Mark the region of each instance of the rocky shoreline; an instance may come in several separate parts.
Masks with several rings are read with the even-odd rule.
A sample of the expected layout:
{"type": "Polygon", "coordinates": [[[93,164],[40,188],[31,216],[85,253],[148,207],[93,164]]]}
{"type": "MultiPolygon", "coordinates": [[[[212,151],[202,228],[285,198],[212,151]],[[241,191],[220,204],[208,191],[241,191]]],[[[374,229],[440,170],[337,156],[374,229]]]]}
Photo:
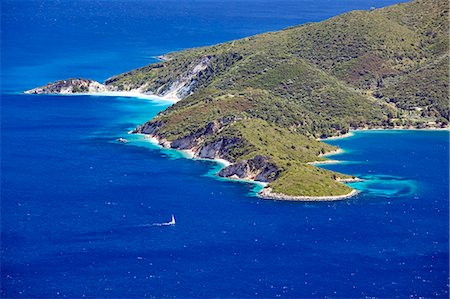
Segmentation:
{"type": "MultiPolygon", "coordinates": [[[[142,82],[138,85],[130,83],[118,83],[120,75],[109,78],[102,84],[94,80],[81,78],[73,78],[51,82],[39,87],[24,91],[23,94],[61,94],[65,95],[74,94],[94,94],[114,92],[129,92],[135,94],[141,94],[145,96],[156,96],[173,101],[178,101],[192,94],[199,83],[199,78],[207,68],[211,66],[211,61],[210,57],[206,56],[200,59],[191,65],[176,78],[166,81],[161,81],[158,85],[152,86],[145,82],[142,82]]],[[[164,55],[156,57],[163,62],[171,61],[171,57],[164,55]]],[[[154,68],[158,68],[157,64],[148,67],[154,68]]]]}
{"type": "Polygon", "coordinates": [[[227,125],[235,120],[231,118],[225,118],[218,121],[210,122],[204,127],[197,130],[186,136],[170,141],[169,141],[159,134],[160,127],[164,125],[156,121],[146,123],[134,129],[131,133],[136,133],[145,134],[155,139],[159,145],[163,147],[186,151],[187,150],[191,152],[194,158],[209,159],[213,160],[218,159],[226,161],[230,164],[221,170],[217,175],[221,177],[235,179],[252,180],[260,182],[269,183],[277,179],[281,172],[270,160],[267,156],[257,155],[247,160],[235,161],[230,152],[233,148],[241,146],[243,141],[237,137],[224,137],[210,138],[218,135],[227,125]]]}
{"type": "MultiPolygon", "coordinates": [[[[220,131],[221,127],[234,120],[228,119],[224,119],[218,122],[211,122],[202,130],[185,137],[173,141],[169,141],[157,134],[159,126],[157,122],[143,124],[129,133],[141,133],[151,138],[154,138],[157,143],[164,148],[169,148],[179,150],[188,153],[193,159],[204,159],[213,160],[223,165],[223,167],[216,175],[220,177],[229,179],[262,184],[265,188],[258,193],[258,196],[265,199],[292,201],[330,201],[347,199],[358,194],[358,190],[352,190],[349,194],[334,196],[291,196],[279,193],[272,192],[272,189],[266,185],[273,181],[280,175],[281,171],[264,156],[260,155],[254,157],[250,159],[237,162],[229,161],[226,156],[227,147],[240,141],[238,140],[220,140],[207,144],[204,143],[205,137],[210,136],[220,131]]],[[[23,92],[29,94],[60,94],[64,95],[73,94],[82,94],[121,93],[93,80],[81,79],[70,79],[68,80],[62,80],[51,83],[45,86],[23,92]]],[[[344,138],[352,136],[354,131],[372,130],[411,129],[417,128],[394,127],[396,128],[370,128],[352,129],[349,133],[331,138],[344,138]]],[[[337,160],[310,161],[306,164],[315,165],[321,165],[339,163],[337,160]]],[[[343,179],[337,178],[336,180],[343,183],[362,181],[360,178],[351,178],[343,179]]],[[[319,155],[321,157],[326,157],[342,153],[342,148],[337,150],[319,155]]],[[[422,129],[447,130],[449,128],[442,128],[424,128],[422,129]]]]}
{"type": "MultiPolygon", "coordinates": [[[[155,139],[156,143],[165,148],[171,148],[185,152],[195,159],[204,159],[215,160],[224,166],[216,175],[220,177],[236,180],[258,183],[266,185],[277,179],[280,175],[282,170],[272,163],[269,158],[263,155],[257,155],[247,160],[235,161],[233,157],[228,154],[233,147],[240,147],[242,141],[237,137],[227,137],[213,138],[225,127],[236,120],[232,117],[227,117],[208,123],[205,127],[179,139],[169,141],[159,134],[160,128],[163,124],[156,121],[151,121],[135,128],[131,133],[140,133],[155,139]]],[[[119,96],[124,93],[134,96],[152,96],[140,90],[119,91],[117,87],[107,82],[103,84],[93,80],[79,78],[75,79],[61,80],[23,92],[27,94],[60,94],[64,95],[77,94],[87,94],[94,95],[109,94],[119,96]]],[[[168,89],[159,89],[159,93],[163,94],[163,98],[169,96],[174,97],[178,100],[187,96],[191,90],[185,85],[209,64],[209,59],[199,61],[195,68],[186,73],[179,81],[173,82],[168,89]]],[[[291,196],[273,192],[270,187],[266,187],[257,195],[265,199],[300,201],[328,201],[345,199],[358,194],[356,190],[344,195],[334,196],[291,196]]],[[[342,138],[352,136],[354,131],[368,130],[417,129],[409,127],[377,128],[352,128],[350,132],[339,136],[331,137],[331,139],[342,138]]],[[[305,163],[311,165],[321,165],[339,163],[339,161],[329,160],[316,161],[305,163]]],[[[327,157],[342,153],[342,148],[319,155],[319,157],[327,157]]],[[[344,179],[336,178],[336,181],[343,183],[362,181],[358,178],[348,178],[344,179]]],[[[427,127],[422,129],[449,129],[447,128],[427,127]]]]}
{"type": "MultiPolygon", "coordinates": [[[[341,200],[355,196],[360,191],[354,190],[347,194],[334,196],[293,196],[272,192],[272,188],[266,186],[271,182],[277,178],[280,173],[276,166],[270,163],[267,157],[259,155],[251,159],[233,163],[225,159],[216,152],[214,155],[208,154],[198,146],[194,146],[190,148],[186,148],[179,140],[173,141],[169,141],[154,133],[144,133],[141,126],[128,133],[133,134],[143,134],[146,138],[151,139],[157,144],[163,148],[170,149],[174,149],[186,153],[189,158],[209,160],[215,161],[223,166],[216,174],[217,176],[228,179],[246,182],[250,182],[262,185],[264,188],[256,194],[259,197],[265,199],[292,201],[330,201],[341,200]]],[[[362,181],[360,178],[354,177],[345,179],[337,178],[336,180],[343,183],[362,181]]],[[[342,151],[339,149],[333,152],[324,154],[326,155],[342,151]]],[[[337,161],[331,160],[332,164],[337,161]]]]}
{"type": "Polygon", "coordinates": [[[332,196],[294,196],[277,193],[272,192],[272,188],[266,187],[257,194],[260,198],[273,200],[296,201],[312,201],[316,202],[321,201],[334,201],[347,199],[356,195],[360,192],[353,189],[350,193],[342,195],[332,196]]]}
{"type": "Polygon", "coordinates": [[[250,159],[237,162],[234,163],[228,160],[221,154],[221,150],[226,149],[226,141],[220,141],[211,145],[212,144],[204,145],[194,145],[191,143],[192,147],[185,145],[186,139],[182,141],[178,140],[173,141],[169,141],[156,134],[152,134],[144,133],[138,130],[134,130],[128,133],[135,134],[144,134],[148,138],[153,139],[155,143],[161,146],[162,148],[178,150],[188,154],[192,159],[203,159],[216,161],[225,166],[216,175],[220,177],[236,180],[251,181],[262,183],[268,183],[274,181],[280,173],[280,171],[275,165],[271,163],[267,157],[260,155],[258,155],[250,159]]]}
{"type": "Polygon", "coordinates": [[[116,91],[111,87],[109,87],[96,81],[88,79],[76,78],[72,78],[65,80],[59,80],[40,87],[24,91],[24,94],[61,94],[65,95],[70,94],[95,93],[105,92],[112,91],[116,91]]]}
{"type": "MultiPolygon", "coordinates": [[[[264,156],[258,155],[250,159],[237,162],[228,160],[226,154],[229,147],[241,142],[236,138],[216,140],[210,143],[205,143],[205,137],[211,136],[220,131],[222,127],[233,121],[232,119],[223,119],[217,122],[211,122],[203,129],[187,136],[170,142],[158,134],[159,124],[155,122],[146,123],[138,127],[130,133],[141,133],[155,139],[156,143],[165,148],[170,148],[182,151],[188,153],[193,159],[204,159],[213,160],[223,165],[223,167],[216,175],[223,178],[248,182],[259,183],[266,187],[258,193],[259,197],[267,199],[298,201],[324,201],[343,200],[359,193],[355,190],[345,195],[335,196],[293,196],[272,192],[271,188],[266,185],[275,180],[280,175],[281,171],[264,156]]],[[[63,95],[78,94],[92,94],[92,95],[105,93],[120,94],[113,86],[104,85],[95,81],[86,79],[70,79],[53,82],[41,87],[23,92],[29,94],[59,94],[63,95]]],[[[352,129],[349,133],[331,138],[345,138],[353,135],[353,131],[371,130],[410,129],[415,129],[417,128],[396,127],[394,128],[368,128],[352,129]]],[[[306,163],[312,165],[322,165],[338,163],[340,161],[332,160],[323,160],[306,163]]],[[[319,155],[321,157],[326,157],[342,153],[343,149],[338,149],[334,151],[319,155]]],[[[358,178],[351,178],[343,179],[337,178],[336,180],[343,183],[362,181],[358,178]]],[[[146,95],[138,92],[127,92],[134,96],[139,95],[145,96],[146,95]]],[[[449,128],[442,128],[422,128],[424,129],[447,130],[449,128]]]]}

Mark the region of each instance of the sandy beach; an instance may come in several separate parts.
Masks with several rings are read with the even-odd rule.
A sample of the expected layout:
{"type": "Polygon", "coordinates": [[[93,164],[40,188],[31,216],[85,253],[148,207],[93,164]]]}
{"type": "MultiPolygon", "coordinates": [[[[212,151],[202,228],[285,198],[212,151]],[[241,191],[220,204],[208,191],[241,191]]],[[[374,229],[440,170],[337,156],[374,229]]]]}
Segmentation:
{"type": "Polygon", "coordinates": [[[336,160],[330,160],[332,159],[328,160],[320,161],[307,162],[307,164],[312,165],[322,165],[337,164],[342,163],[342,161],[336,160]]]}
{"type": "Polygon", "coordinates": [[[72,94],[75,95],[100,96],[126,97],[144,99],[148,100],[167,101],[175,103],[179,101],[180,99],[172,95],[173,96],[163,96],[163,97],[155,95],[145,94],[141,93],[137,91],[106,91],[108,92],[88,93],[84,93],[72,94]]]}

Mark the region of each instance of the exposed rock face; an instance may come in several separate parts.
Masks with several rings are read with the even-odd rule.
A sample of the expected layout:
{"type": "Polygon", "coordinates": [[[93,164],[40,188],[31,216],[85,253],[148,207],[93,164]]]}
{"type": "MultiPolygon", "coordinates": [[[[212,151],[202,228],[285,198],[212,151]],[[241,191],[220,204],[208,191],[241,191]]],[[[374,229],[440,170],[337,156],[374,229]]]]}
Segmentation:
{"type": "Polygon", "coordinates": [[[169,71],[166,75],[161,75],[160,71],[156,72],[162,77],[156,80],[152,79],[147,79],[138,80],[133,77],[138,73],[142,73],[155,72],[155,70],[164,70],[172,68],[167,63],[173,59],[169,57],[161,57],[166,63],[160,63],[154,64],[116,76],[107,79],[104,84],[88,79],[75,78],[53,82],[24,92],[27,94],[61,94],[92,93],[110,91],[125,91],[159,96],[169,99],[181,100],[187,97],[200,88],[206,86],[215,76],[241,59],[243,57],[235,53],[228,53],[221,55],[203,55],[185,64],[181,67],[177,64],[177,68],[169,71]]]}
{"type": "Polygon", "coordinates": [[[155,95],[171,99],[184,99],[196,91],[206,86],[227,69],[235,63],[243,58],[240,54],[229,52],[224,53],[208,55],[202,55],[185,57],[176,55],[171,55],[160,57],[164,62],[153,64],[125,73],[114,76],[105,81],[105,86],[117,88],[120,91],[134,91],[140,93],[155,95]]]}
{"type": "Polygon", "coordinates": [[[118,137],[117,142],[124,143],[128,143],[128,140],[124,138],[119,138],[118,137]]]}
{"type": "MultiPolygon", "coordinates": [[[[186,136],[176,139],[171,142],[171,147],[177,149],[184,150],[188,149],[192,149],[198,146],[208,137],[218,132],[223,126],[223,120],[208,123],[205,128],[201,128],[194,132],[186,136]]],[[[164,136],[158,134],[158,129],[164,125],[164,124],[160,122],[147,122],[133,130],[132,133],[148,134],[158,138],[159,139],[164,139],[164,136]]]]}
{"type": "Polygon", "coordinates": [[[158,130],[163,124],[160,122],[148,122],[136,127],[133,131],[132,129],[131,133],[145,134],[152,135],[156,135],[156,133],[158,130]]]}
{"type": "MultiPolygon", "coordinates": [[[[148,134],[157,138],[162,146],[182,150],[194,150],[194,156],[199,158],[214,159],[220,158],[225,159],[231,162],[235,162],[235,157],[230,153],[237,148],[243,148],[243,142],[240,138],[232,137],[208,138],[219,132],[225,125],[233,121],[231,118],[225,118],[215,122],[209,122],[206,127],[198,130],[194,133],[169,142],[166,141],[163,136],[158,135],[158,129],[164,125],[159,122],[149,122],[136,128],[132,133],[137,133],[148,134]]],[[[272,182],[278,177],[281,171],[272,163],[270,162],[268,157],[258,155],[250,159],[241,161],[226,167],[217,174],[222,177],[236,178],[254,180],[264,182],[272,182]]]]}
{"type": "Polygon", "coordinates": [[[275,165],[271,163],[267,157],[260,155],[258,155],[250,159],[242,161],[231,165],[221,170],[218,174],[219,176],[224,177],[236,178],[247,179],[264,182],[271,182],[275,180],[279,175],[280,171],[275,165]]]}
{"type": "MultiPolygon", "coordinates": [[[[182,150],[193,150],[195,157],[211,159],[221,158],[235,163],[235,157],[231,154],[235,148],[243,148],[244,141],[237,137],[214,137],[218,133],[227,125],[235,121],[235,117],[226,117],[216,121],[208,123],[205,127],[185,136],[169,142],[158,132],[164,123],[156,121],[146,123],[133,130],[132,133],[140,133],[149,135],[157,138],[162,146],[182,150]]],[[[224,177],[247,179],[265,182],[270,182],[276,179],[280,175],[280,171],[266,156],[258,155],[250,159],[238,162],[227,167],[221,170],[218,175],[224,177]]],[[[92,80],[82,79],[69,79],[53,82],[41,87],[26,91],[27,94],[67,94],[101,92],[114,89],[92,80]]],[[[194,68],[187,71],[184,76],[172,83],[171,88],[165,94],[166,96],[173,92],[175,96],[185,97],[195,83],[195,77],[207,68],[210,62],[209,57],[204,57],[194,68]]],[[[125,138],[120,138],[116,141],[123,143],[127,142],[125,138]]]]}
{"type": "Polygon", "coordinates": [[[64,94],[87,93],[103,92],[108,91],[106,86],[96,81],[87,79],[74,79],[60,80],[55,82],[49,83],[47,85],[32,89],[24,92],[24,93],[29,94],[64,94]]]}
{"type": "Polygon", "coordinates": [[[197,84],[199,74],[203,71],[210,65],[211,61],[209,56],[205,56],[198,61],[193,64],[191,68],[187,69],[187,71],[181,76],[172,81],[167,89],[166,85],[161,86],[155,93],[166,97],[173,98],[178,98],[182,99],[191,94],[195,87],[196,82],[197,84]]]}
{"type": "Polygon", "coordinates": [[[222,158],[233,162],[234,158],[229,154],[232,149],[241,145],[242,141],[238,138],[220,138],[215,140],[205,143],[199,148],[197,152],[197,156],[201,158],[211,159],[222,158]]]}
{"type": "MultiPolygon", "coordinates": [[[[129,82],[125,79],[134,75],[133,71],[109,78],[105,81],[105,85],[109,88],[116,88],[121,91],[135,91],[139,93],[150,94],[173,99],[182,99],[193,93],[199,83],[205,81],[204,72],[211,66],[211,56],[203,56],[189,64],[181,74],[173,75],[166,79],[162,79],[157,82],[153,81],[147,81],[129,82]]],[[[146,70],[147,72],[164,67],[164,65],[160,63],[156,64],[150,65],[137,70],[137,71],[146,70]]],[[[164,61],[169,61],[172,59],[165,56],[157,57],[164,61]]]]}

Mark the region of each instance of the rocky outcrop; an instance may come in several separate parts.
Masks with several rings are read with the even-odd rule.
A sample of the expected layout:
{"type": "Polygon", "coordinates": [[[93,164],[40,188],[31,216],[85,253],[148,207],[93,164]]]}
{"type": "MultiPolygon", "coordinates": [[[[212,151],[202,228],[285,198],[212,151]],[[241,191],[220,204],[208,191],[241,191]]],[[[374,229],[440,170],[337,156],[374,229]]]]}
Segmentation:
{"type": "Polygon", "coordinates": [[[149,121],[151,122],[144,123],[144,124],[137,127],[129,133],[145,134],[152,135],[156,135],[157,132],[159,128],[163,126],[163,123],[158,121],[149,121]]]}
{"type": "Polygon", "coordinates": [[[218,175],[222,177],[234,178],[245,179],[253,180],[263,182],[271,182],[275,180],[279,175],[281,171],[272,163],[271,163],[267,157],[260,155],[258,155],[248,160],[244,160],[237,163],[231,165],[221,170],[218,175]]]}
{"type": "MultiPolygon", "coordinates": [[[[225,126],[235,120],[228,116],[227,118],[223,118],[213,122],[208,123],[204,128],[197,129],[196,131],[190,134],[180,138],[171,141],[171,147],[175,149],[185,150],[190,149],[197,148],[201,147],[207,138],[217,133],[225,126]]],[[[165,135],[159,134],[159,129],[164,126],[164,123],[159,121],[150,121],[134,129],[131,133],[147,134],[157,138],[158,139],[164,139],[165,135]]]]}
{"type": "Polygon", "coordinates": [[[155,93],[165,97],[172,98],[184,98],[191,94],[195,88],[196,83],[199,81],[199,77],[202,73],[211,63],[211,56],[205,56],[194,62],[181,76],[177,78],[173,81],[168,84],[161,86],[155,93]]]}
{"type": "Polygon", "coordinates": [[[88,93],[104,92],[112,89],[110,89],[102,84],[98,82],[93,80],[77,78],[77,79],[72,78],[72,79],[63,80],[59,80],[55,82],[49,83],[47,85],[28,90],[23,93],[27,94],[65,94],[88,93]]]}
{"type": "Polygon", "coordinates": [[[237,62],[242,59],[242,55],[226,51],[226,53],[202,55],[170,55],[157,57],[163,61],[161,62],[142,67],[138,69],[111,77],[105,81],[105,85],[109,87],[114,87],[121,91],[131,91],[173,99],[179,100],[187,97],[196,91],[207,86],[211,82],[220,74],[237,62]]]}
{"type": "MultiPolygon", "coordinates": [[[[133,79],[137,73],[150,73],[158,69],[164,70],[170,68],[166,63],[159,63],[146,66],[136,70],[115,76],[110,78],[105,81],[105,86],[111,88],[115,88],[121,91],[134,91],[140,93],[154,95],[171,99],[182,99],[192,94],[198,85],[205,80],[205,74],[212,63],[211,56],[203,56],[196,59],[179,69],[179,66],[171,72],[157,80],[143,80],[133,79]]],[[[173,58],[166,56],[157,57],[164,62],[169,62],[173,58]]]]}
{"type": "Polygon", "coordinates": [[[117,142],[124,143],[128,143],[128,140],[124,138],[120,137],[122,138],[118,138],[117,141],[117,142]]]}
{"type": "MultiPolygon", "coordinates": [[[[194,132],[190,134],[180,138],[174,140],[170,142],[171,146],[170,147],[175,149],[184,150],[192,149],[200,145],[207,137],[212,135],[218,132],[222,128],[222,124],[219,122],[210,122],[203,128],[201,128],[194,132]]],[[[163,140],[165,136],[159,134],[159,130],[164,124],[160,122],[156,121],[152,122],[152,121],[139,126],[130,133],[146,134],[155,137],[160,140],[163,140]]]]}
{"type": "Polygon", "coordinates": [[[202,55],[197,57],[193,57],[185,60],[181,58],[172,63],[173,57],[169,56],[158,57],[164,61],[159,63],[146,66],[139,69],[112,77],[106,80],[104,84],[89,79],[73,78],[54,82],[23,92],[27,94],[63,94],[92,93],[110,91],[119,91],[130,92],[148,95],[154,95],[177,101],[187,97],[197,90],[204,87],[217,76],[236,62],[243,58],[241,55],[234,53],[226,53],[219,55],[202,55]],[[159,76],[148,76],[149,73],[154,73],[159,76]],[[147,74],[141,77],[140,74],[147,74]]]}
{"type": "Polygon", "coordinates": [[[201,146],[197,151],[197,156],[201,158],[212,159],[221,158],[229,161],[234,163],[235,158],[231,153],[234,149],[238,147],[242,147],[243,143],[242,139],[231,137],[223,137],[221,138],[214,139],[204,143],[201,146]]]}
{"type": "MultiPolygon", "coordinates": [[[[237,149],[245,148],[244,141],[237,137],[227,137],[225,136],[213,138],[218,133],[228,124],[235,120],[229,117],[223,118],[218,121],[208,123],[204,128],[199,129],[193,133],[169,142],[163,136],[158,134],[159,129],[165,124],[157,121],[149,122],[136,128],[130,133],[137,133],[146,134],[156,138],[160,145],[180,150],[192,150],[194,153],[194,157],[209,159],[224,159],[233,163],[236,159],[232,153],[237,149]]],[[[258,155],[250,159],[245,160],[232,164],[221,170],[218,174],[218,176],[239,179],[246,179],[264,182],[272,182],[278,177],[281,171],[263,155],[258,155]]]]}

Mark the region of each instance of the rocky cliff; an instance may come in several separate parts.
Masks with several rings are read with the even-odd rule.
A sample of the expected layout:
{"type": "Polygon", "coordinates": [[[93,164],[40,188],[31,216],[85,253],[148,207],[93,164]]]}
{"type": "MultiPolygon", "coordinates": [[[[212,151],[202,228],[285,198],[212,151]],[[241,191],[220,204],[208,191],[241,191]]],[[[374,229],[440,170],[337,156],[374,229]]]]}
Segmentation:
{"type": "Polygon", "coordinates": [[[93,93],[109,91],[115,89],[106,86],[98,82],[93,80],[77,78],[77,79],[71,78],[73,79],[61,80],[50,83],[44,86],[39,87],[23,92],[29,94],[65,94],[88,93],[93,93]]]}

